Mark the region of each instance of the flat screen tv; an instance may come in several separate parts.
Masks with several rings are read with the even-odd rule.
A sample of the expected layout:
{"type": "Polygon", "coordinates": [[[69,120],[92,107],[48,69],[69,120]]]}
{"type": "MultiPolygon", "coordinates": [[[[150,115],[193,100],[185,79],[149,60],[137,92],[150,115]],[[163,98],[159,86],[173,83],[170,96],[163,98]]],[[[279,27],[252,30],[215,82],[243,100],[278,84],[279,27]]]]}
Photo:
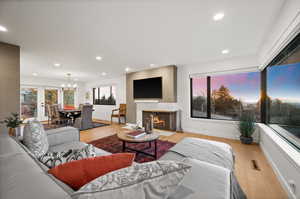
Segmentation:
{"type": "Polygon", "coordinates": [[[134,99],[156,98],[162,98],[162,77],[156,77],[154,78],[142,79],[138,80],[134,80],[133,83],[134,99]]]}

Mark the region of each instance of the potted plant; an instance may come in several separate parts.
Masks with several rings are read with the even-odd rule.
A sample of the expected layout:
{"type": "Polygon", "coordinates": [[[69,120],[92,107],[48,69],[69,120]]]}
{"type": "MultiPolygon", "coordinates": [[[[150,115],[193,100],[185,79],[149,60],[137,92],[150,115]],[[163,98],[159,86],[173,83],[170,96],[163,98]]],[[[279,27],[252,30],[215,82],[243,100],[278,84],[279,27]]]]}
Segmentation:
{"type": "Polygon", "coordinates": [[[1,121],[0,122],[1,123],[6,124],[6,127],[9,128],[9,135],[12,136],[16,136],[16,130],[20,125],[21,123],[22,125],[22,120],[20,120],[19,115],[18,113],[11,113],[11,116],[5,118],[5,120],[1,121]]]}
{"type": "Polygon", "coordinates": [[[243,144],[251,144],[253,141],[252,134],[254,133],[255,129],[255,117],[253,113],[251,112],[244,111],[241,115],[240,118],[238,125],[238,128],[241,134],[240,139],[243,144]]]}

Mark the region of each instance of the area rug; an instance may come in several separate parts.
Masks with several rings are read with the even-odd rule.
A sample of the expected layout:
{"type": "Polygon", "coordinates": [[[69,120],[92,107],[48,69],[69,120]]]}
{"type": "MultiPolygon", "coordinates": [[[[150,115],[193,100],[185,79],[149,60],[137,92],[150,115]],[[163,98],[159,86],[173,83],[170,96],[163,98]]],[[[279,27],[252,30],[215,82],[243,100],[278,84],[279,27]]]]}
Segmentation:
{"type": "MultiPolygon", "coordinates": [[[[48,124],[43,124],[45,130],[49,130],[58,128],[62,127],[64,127],[67,125],[65,124],[57,124],[59,125],[50,124],[46,123],[48,124]]],[[[103,127],[104,126],[108,126],[109,124],[102,123],[98,122],[93,122],[93,126],[94,126],[93,128],[103,127]]]]}
{"type": "MultiPolygon", "coordinates": [[[[96,140],[89,143],[98,148],[102,149],[111,153],[119,153],[123,152],[122,149],[122,143],[123,142],[118,139],[117,135],[114,135],[96,140]]],[[[157,140],[157,159],[158,159],[166,153],[169,149],[175,145],[175,143],[169,142],[167,141],[157,140]]],[[[152,161],[155,159],[153,157],[138,153],[137,155],[136,153],[135,161],[139,163],[140,163],[152,161]]],[[[148,147],[148,143],[140,143],[138,144],[126,143],[126,146],[139,150],[143,149],[147,147],[148,147]]],[[[152,144],[152,147],[143,151],[149,153],[154,154],[154,144],[152,144]]],[[[130,152],[135,153],[135,152],[128,150],[126,150],[126,152],[130,152]]]]}

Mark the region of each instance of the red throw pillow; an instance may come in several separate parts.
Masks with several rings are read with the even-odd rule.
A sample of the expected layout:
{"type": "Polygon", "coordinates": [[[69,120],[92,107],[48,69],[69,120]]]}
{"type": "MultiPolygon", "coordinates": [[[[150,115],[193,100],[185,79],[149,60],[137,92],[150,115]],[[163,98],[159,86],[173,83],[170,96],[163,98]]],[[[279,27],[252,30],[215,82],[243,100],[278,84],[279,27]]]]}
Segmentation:
{"type": "Polygon", "coordinates": [[[100,176],[104,175],[112,171],[131,166],[135,158],[135,154],[131,153],[119,153],[105,156],[100,156],[78,160],[73,161],[62,164],[54,167],[47,172],[53,175],[60,180],[67,184],[75,190],[77,190],[84,185],[100,176]]]}

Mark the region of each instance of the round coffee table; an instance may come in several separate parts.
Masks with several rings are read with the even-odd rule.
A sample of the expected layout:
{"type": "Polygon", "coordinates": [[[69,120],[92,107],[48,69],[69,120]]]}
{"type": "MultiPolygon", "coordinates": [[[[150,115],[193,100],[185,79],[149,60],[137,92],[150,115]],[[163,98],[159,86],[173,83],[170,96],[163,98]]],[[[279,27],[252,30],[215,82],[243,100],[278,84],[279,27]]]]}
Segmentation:
{"type": "Polygon", "coordinates": [[[150,134],[147,134],[143,136],[136,138],[132,138],[126,135],[132,131],[128,131],[126,132],[120,132],[117,134],[118,138],[122,141],[123,145],[123,152],[127,150],[126,149],[147,155],[155,158],[156,160],[157,158],[157,141],[159,137],[159,134],[154,132],[150,134]],[[149,143],[149,146],[143,149],[136,149],[126,146],[126,143],[136,143],[134,144],[143,143],[149,143]],[[145,152],[145,150],[151,148],[151,143],[154,142],[154,154],[149,153],[145,152]]]}

